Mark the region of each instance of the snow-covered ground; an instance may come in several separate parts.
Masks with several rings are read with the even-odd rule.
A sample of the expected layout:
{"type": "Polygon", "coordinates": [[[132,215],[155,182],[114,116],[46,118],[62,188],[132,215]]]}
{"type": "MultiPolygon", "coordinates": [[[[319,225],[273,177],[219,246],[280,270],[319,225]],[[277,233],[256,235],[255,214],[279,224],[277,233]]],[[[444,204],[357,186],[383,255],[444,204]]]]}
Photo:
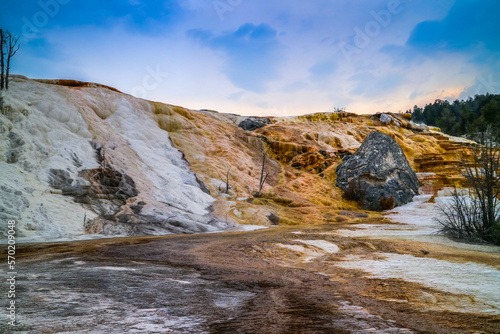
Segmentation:
{"type": "Polygon", "coordinates": [[[339,252],[340,248],[336,245],[330,242],[323,240],[303,240],[297,239],[293,241],[300,242],[306,246],[299,245],[293,244],[295,245],[289,244],[277,243],[276,246],[294,251],[294,252],[302,254],[302,259],[304,262],[308,262],[319,257],[323,256],[327,254],[333,254],[339,252]]]}
{"type": "Polygon", "coordinates": [[[431,288],[459,295],[471,296],[464,308],[451,310],[462,312],[473,312],[491,314],[500,314],[500,291],[498,287],[500,283],[500,269],[486,265],[474,263],[457,263],[430,258],[390,253],[375,253],[377,259],[366,259],[357,255],[352,255],[345,257],[335,265],[343,268],[363,270],[371,277],[383,279],[395,278],[410,282],[419,283],[431,288]]]}
{"type": "Polygon", "coordinates": [[[448,192],[443,191],[441,196],[435,197],[435,203],[429,202],[433,195],[428,194],[415,196],[412,202],[385,212],[388,219],[397,224],[361,224],[355,225],[355,229],[341,229],[334,232],[336,234],[347,237],[359,237],[381,239],[403,239],[435,243],[459,248],[489,252],[500,252],[500,247],[464,243],[454,241],[439,234],[440,226],[436,223],[435,219],[439,214],[438,206],[448,203],[451,199],[448,192]]]}
{"type": "MultiPolygon", "coordinates": [[[[84,222],[98,217],[87,207],[74,201],[72,197],[62,195],[61,191],[50,186],[50,169],[60,170],[68,173],[71,186],[88,185],[88,181],[81,176],[82,171],[100,167],[95,146],[101,147],[108,163],[115,170],[132,178],[139,193],[129,204],[144,202],[141,215],[153,217],[160,223],[150,229],[152,234],[175,232],[207,232],[226,227],[224,223],[214,221],[209,214],[214,199],[202,190],[182,153],[172,145],[168,132],[160,129],[149,102],[103,88],[72,88],[40,83],[17,76],[11,83],[9,91],[3,93],[4,107],[0,117],[0,217],[2,221],[15,219],[19,240],[37,241],[80,238],[85,235],[84,222]]],[[[121,234],[118,228],[115,234],[121,234]]]]}
{"type": "MultiPolygon", "coordinates": [[[[417,256],[379,251],[363,255],[353,254],[341,255],[336,259],[330,258],[328,262],[337,267],[364,271],[369,278],[388,279],[398,279],[408,282],[417,283],[434,290],[448,293],[443,297],[439,293],[433,294],[422,291],[416,296],[409,295],[407,299],[394,301],[398,302],[424,302],[429,309],[495,315],[500,315],[500,247],[484,245],[478,245],[456,242],[438,234],[439,228],[434,219],[438,213],[438,205],[449,201],[448,193],[444,191],[439,193],[445,196],[435,198],[435,203],[428,202],[432,195],[423,195],[415,197],[413,202],[387,212],[386,216],[396,224],[352,224],[350,229],[342,229],[331,232],[291,232],[297,236],[314,235],[337,235],[348,238],[421,241],[423,249],[428,245],[443,245],[448,252],[466,253],[470,255],[481,253],[486,254],[491,261],[491,265],[466,261],[459,258],[447,260],[433,258],[432,254],[424,256],[417,256]],[[495,254],[498,254],[498,262],[494,262],[495,254]]],[[[302,255],[301,259],[307,262],[328,254],[336,254],[339,248],[327,240],[307,240],[293,239],[305,245],[291,244],[275,244],[280,247],[288,249],[302,255]]]]}
{"type": "Polygon", "coordinates": [[[417,241],[442,245],[466,250],[499,254],[499,261],[497,266],[493,266],[470,262],[453,262],[426,257],[389,253],[376,253],[370,258],[354,255],[350,255],[335,264],[343,268],[363,270],[370,277],[385,279],[391,278],[400,279],[410,282],[419,283],[431,288],[459,295],[470,296],[471,299],[460,300],[453,305],[436,305],[444,309],[461,312],[474,312],[488,314],[500,314],[500,256],[500,247],[484,245],[478,245],[456,242],[438,234],[439,228],[434,219],[438,213],[438,205],[448,202],[450,198],[446,192],[441,192],[442,197],[435,197],[435,203],[427,202],[433,195],[426,195],[416,196],[412,202],[387,212],[387,218],[402,225],[357,225],[355,230],[342,230],[335,232],[345,237],[358,237],[380,239],[399,239],[417,241]]]}

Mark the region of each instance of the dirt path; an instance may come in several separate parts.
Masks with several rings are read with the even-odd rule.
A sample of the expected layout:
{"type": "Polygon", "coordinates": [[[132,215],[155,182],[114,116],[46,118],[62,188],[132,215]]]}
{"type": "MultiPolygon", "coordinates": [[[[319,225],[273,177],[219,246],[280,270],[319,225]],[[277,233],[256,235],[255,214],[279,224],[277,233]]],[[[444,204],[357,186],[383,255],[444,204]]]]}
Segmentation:
{"type": "MultiPolygon", "coordinates": [[[[42,308],[61,291],[75,293],[72,303],[77,306],[81,299],[77,296],[108,296],[108,306],[100,305],[99,312],[106,312],[112,309],[113,313],[80,332],[91,332],[91,328],[111,329],[121,316],[135,319],[133,323],[121,329],[147,328],[150,333],[409,333],[500,333],[500,314],[475,311],[477,302],[471,296],[451,293],[401,279],[371,277],[361,270],[344,268],[342,260],[353,256],[365,259],[375,259],[380,253],[463,262],[471,262],[500,268],[500,255],[453,248],[425,243],[351,238],[336,234],[337,230],[353,229],[353,225],[332,225],[317,227],[282,227],[254,232],[157,237],[96,240],[68,243],[27,245],[21,246],[19,268],[25,268],[27,278],[19,283],[24,292],[21,300],[32,305],[24,319],[24,330],[38,330],[47,334],[71,329],[64,318],[57,318],[58,308],[44,314],[44,320],[35,324],[30,322],[30,317],[37,317],[37,308],[42,308]],[[156,324],[146,316],[136,316],[146,309],[156,314],[156,324]],[[75,280],[96,281],[87,287],[79,287],[75,280]],[[61,273],[54,277],[35,277],[41,272],[61,273]],[[165,304],[167,299],[185,300],[184,304],[165,304]],[[185,290],[172,286],[173,282],[184,282],[185,290]],[[142,294],[124,293],[135,288],[142,290],[142,294]],[[160,319],[177,314],[169,323],[160,319]],[[152,301],[147,305],[142,305],[142,297],[152,301]],[[124,311],[134,308],[134,317],[124,311]],[[43,283],[47,290],[36,290],[43,283]],[[122,290],[113,290],[118,283],[122,290]],[[117,274],[120,270],[128,274],[117,274]],[[128,297],[117,297],[122,293],[128,297]],[[50,292],[52,281],[54,290],[50,292]]],[[[92,310],[90,306],[83,306],[81,314],[67,314],[73,323],[92,310]]],[[[374,223],[368,218],[358,222],[365,224],[374,223]]]]}

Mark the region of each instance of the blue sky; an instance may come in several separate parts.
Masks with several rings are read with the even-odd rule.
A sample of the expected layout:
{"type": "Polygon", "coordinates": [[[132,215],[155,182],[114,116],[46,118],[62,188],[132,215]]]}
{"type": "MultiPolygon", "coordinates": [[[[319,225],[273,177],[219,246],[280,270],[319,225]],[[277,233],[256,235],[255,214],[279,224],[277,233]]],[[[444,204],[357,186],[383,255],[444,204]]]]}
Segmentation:
{"type": "Polygon", "coordinates": [[[268,1],[256,0],[177,0],[155,1],[131,0],[102,1],[90,0],[50,0],[30,1],[4,0],[0,17],[0,26],[21,36],[22,46],[12,65],[13,72],[36,78],[66,78],[103,83],[137,96],[198,109],[204,108],[240,114],[285,116],[332,110],[336,107],[345,107],[348,111],[367,114],[382,111],[400,111],[440,99],[461,99],[481,93],[500,93],[500,20],[496,17],[500,11],[500,2],[496,0],[473,1],[469,0],[308,0],[268,1]]]}

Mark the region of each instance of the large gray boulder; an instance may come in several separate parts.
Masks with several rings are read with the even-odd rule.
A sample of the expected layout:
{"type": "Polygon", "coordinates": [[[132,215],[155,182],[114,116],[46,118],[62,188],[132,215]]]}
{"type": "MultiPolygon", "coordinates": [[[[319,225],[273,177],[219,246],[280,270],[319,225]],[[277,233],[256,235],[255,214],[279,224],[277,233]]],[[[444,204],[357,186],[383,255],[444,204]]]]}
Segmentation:
{"type": "Polygon", "coordinates": [[[372,132],[367,137],[356,153],[344,160],[336,169],[337,176],[336,185],[344,191],[347,198],[357,200],[363,208],[375,211],[381,211],[405,204],[411,201],[414,196],[418,194],[419,184],[417,177],[407,160],[401,148],[394,139],[387,135],[379,132],[372,132]]]}

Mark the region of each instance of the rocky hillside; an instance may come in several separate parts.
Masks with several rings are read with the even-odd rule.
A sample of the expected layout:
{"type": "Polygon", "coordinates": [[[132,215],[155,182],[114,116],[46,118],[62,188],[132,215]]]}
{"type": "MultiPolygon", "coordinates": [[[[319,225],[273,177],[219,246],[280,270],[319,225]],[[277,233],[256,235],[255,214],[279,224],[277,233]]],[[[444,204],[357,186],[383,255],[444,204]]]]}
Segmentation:
{"type": "Polygon", "coordinates": [[[371,116],[363,116],[345,113],[322,113],[295,117],[267,118],[245,117],[206,110],[197,111],[132,97],[105,86],[74,81],[32,80],[18,76],[13,79],[9,91],[3,93],[0,120],[0,220],[15,219],[23,236],[31,240],[51,240],[59,238],[74,238],[91,234],[130,235],[206,232],[225,229],[238,223],[264,225],[322,224],[355,219],[357,203],[345,200],[340,189],[335,186],[335,170],[345,156],[354,153],[370,132],[377,131],[387,134],[396,140],[419,177],[422,191],[431,192],[445,185],[451,185],[460,181],[456,169],[460,152],[467,152],[469,143],[459,138],[449,137],[434,129],[414,124],[403,115],[384,114],[371,116]],[[261,178],[263,159],[266,177],[261,193],[257,195],[261,178]]]}

